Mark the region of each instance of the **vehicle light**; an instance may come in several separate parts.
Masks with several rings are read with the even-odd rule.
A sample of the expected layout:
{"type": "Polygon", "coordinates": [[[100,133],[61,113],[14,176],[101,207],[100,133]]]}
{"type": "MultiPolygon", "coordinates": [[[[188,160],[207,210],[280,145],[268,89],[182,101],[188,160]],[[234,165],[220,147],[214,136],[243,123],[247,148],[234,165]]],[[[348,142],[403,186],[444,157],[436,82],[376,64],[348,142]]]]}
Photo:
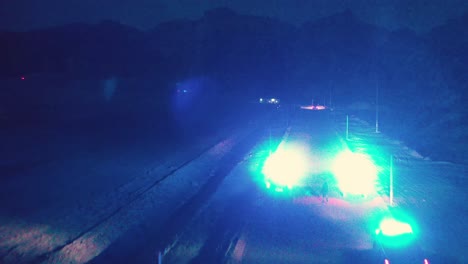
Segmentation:
{"type": "Polygon", "coordinates": [[[301,106],[301,109],[312,110],[316,109],[315,108],[315,106],[311,105],[307,106],[301,106]]]}
{"type": "Polygon", "coordinates": [[[401,222],[394,219],[384,219],[380,224],[380,229],[382,234],[386,236],[396,236],[400,235],[413,233],[411,226],[407,223],[401,222]]]}
{"type": "Polygon", "coordinates": [[[390,261],[387,259],[385,259],[384,262],[384,264],[390,264],[390,261]]]}
{"type": "Polygon", "coordinates": [[[349,151],[344,151],[337,156],[333,164],[332,170],[337,180],[338,186],[343,193],[358,194],[371,194],[376,192],[375,187],[375,183],[377,179],[377,168],[370,157],[366,155],[349,151]]]}
{"type": "Polygon", "coordinates": [[[288,148],[279,150],[271,155],[264,163],[262,171],[265,176],[267,181],[272,183],[272,184],[290,188],[290,189],[298,183],[306,173],[307,167],[307,162],[305,158],[305,154],[298,150],[293,148],[292,149],[288,148]]]}
{"type": "Polygon", "coordinates": [[[424,264],[429,264],[429,263],[428,259],[424,259],[424,264]]]}
{"type": "Polygon", "coordinates": [[[325,110],[326,108],[327,107],[320,105],[318,105],[314,108],[317,110],[325,110]]]}

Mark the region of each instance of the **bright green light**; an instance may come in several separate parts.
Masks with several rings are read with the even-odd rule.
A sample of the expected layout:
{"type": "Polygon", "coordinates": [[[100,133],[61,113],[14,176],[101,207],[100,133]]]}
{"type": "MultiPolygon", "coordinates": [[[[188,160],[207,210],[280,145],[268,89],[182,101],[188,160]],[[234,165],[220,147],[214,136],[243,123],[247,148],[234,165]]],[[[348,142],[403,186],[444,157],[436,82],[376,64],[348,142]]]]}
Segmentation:
{"type": "Polygon", "coordinates": [[[411,234],[413,231],[411,227],[408,223],[403,222],[393,219],[384,219],[380,224],[379,229],[383,235],[388,236],[396,236],[406,234],[411,234]]]}
{"type": "Polygon", "coordinates": [[[338,185],[342,192],[353,194],[369,194],[375,192],[375,183],[377,179],[377,168],[369,157],[363,154],[353,153],[349,151],[345,151],[338,155],[333,164],[333,172],[337,180],[338,185]]]}
{"type": "Polygon", "coordinates": [[[249,171],[251,175],[253,180],[259,184],[266,184],[264,175],[262,171],[264,166],[265,161],[268,159],[272,150],[275,150],[278,143],[278,139],[274,139],[270,140],[267,140],[260,145],[259,145],[253,150],[251,155],[248,160],[249,160],[249,171]]]}
{"type": "Polygon", "coordinates": [[[408,213],[404,211],[399,208],[389,208],[391,209],[383,214],[385,215],[375,215],[375,219],[371,220],[371,226],[375,231],[376,239],[382,244],[389,248],[402,248],[407,247],[413,245],[416,240],[419,233],[418,227],[413,217],[411,217],[408,213]]]}
{"type": "Polygon", "coordinates": [[[300,151],[294,148],[290,148],[288,149],[281,149],[271,155],[265,162],[262,171],[265,176],[266,180],[276,185],[283,186],[287,186],[290,188],[298,183],[306,173],[307,163],[304,154],[300,151]]]}

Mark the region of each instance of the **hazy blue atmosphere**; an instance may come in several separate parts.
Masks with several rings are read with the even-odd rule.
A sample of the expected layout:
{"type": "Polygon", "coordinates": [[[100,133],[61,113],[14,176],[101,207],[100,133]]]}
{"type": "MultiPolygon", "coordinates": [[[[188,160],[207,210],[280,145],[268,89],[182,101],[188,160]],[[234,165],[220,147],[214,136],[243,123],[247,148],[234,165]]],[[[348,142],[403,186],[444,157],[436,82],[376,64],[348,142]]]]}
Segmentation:
{"type": "Polygon", "coordinates": [[[393,1],[338,0],[250,1],[135,0],[122,3],[108,0],[94,1],[17,0],[0,2],[0,136],[3,140],[0,157],[0,229],[0,263],[150,263],[161,257],[172,263],[341,263],[349,257],[359,263],[378,263],[411,255],[419,263],[428,258],[436,263],[467,263],[468,236],[458,233],[466,216],[466,170],[468,155],[468,91],[468,2],[463,0],[393,1]],[[396,217],[401,209],[413,217],[409,234],[417,236],[417,244],[394,254],[381,239],[387,234],[381,225],[375,239],[369,229],[372,221],[382,215],[396,217]],[[337,165],[341,151],[367,157],[375,167],[371,172],[358,169],[353,156],[344,156],[347,163],[337,165]],[[452,225],[444,225],[446,216],[456,218],[452,225]],[[364,192],[346,184],[370,187],[364,192]]]}

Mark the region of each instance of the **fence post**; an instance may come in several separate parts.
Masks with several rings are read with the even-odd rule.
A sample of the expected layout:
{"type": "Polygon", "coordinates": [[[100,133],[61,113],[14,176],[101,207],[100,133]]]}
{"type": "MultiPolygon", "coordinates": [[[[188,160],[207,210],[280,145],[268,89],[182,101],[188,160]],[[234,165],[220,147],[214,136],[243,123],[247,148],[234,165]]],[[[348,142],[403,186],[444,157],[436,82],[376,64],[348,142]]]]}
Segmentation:
{"type": "Polygon", "coordinates": [[[346,140],[349,140],[349,117],[350,116],[346,115],[346,140]]]}
{"type": "Polygon", "coordinates": [[[390,158],[390,196],[389,194],[390,201],[390,205],[393,206],[393,200],[394,196],[393,187],[393,155],[391,155],[390,158]]]}

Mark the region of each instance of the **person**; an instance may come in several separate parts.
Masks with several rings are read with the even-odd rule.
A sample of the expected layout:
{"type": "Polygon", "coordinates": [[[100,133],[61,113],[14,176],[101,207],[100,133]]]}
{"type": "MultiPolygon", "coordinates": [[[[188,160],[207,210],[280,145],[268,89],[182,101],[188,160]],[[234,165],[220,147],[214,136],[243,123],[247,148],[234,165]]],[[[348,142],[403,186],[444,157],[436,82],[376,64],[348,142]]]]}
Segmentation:
{"type": "Polygon", "coordinates": [[[329,189],[328,182],[325,180],[322,186],[321,192],[322,198],[322,203],[328,203],[328,193],[329,189]]]}

